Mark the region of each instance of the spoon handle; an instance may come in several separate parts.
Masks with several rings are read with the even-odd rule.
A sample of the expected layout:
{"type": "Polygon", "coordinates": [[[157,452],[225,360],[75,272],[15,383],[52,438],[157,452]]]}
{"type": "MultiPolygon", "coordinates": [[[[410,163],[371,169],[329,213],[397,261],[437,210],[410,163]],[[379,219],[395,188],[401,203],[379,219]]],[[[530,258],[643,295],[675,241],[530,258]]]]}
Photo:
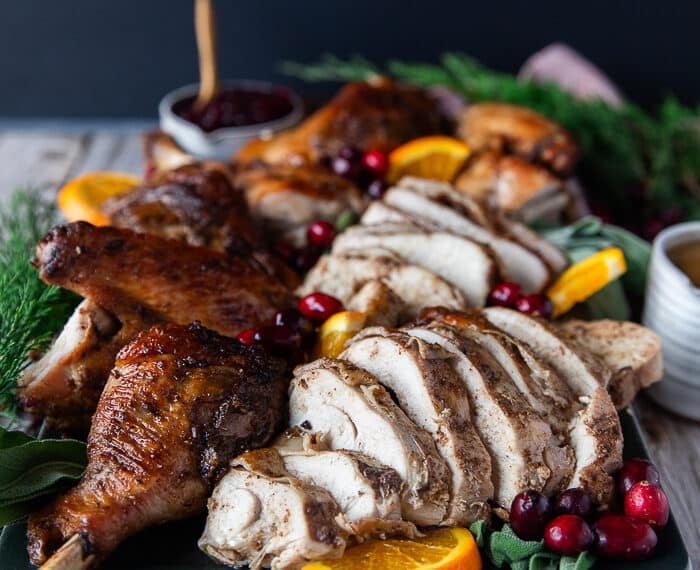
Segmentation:
{"type": "Polygon", "coordinates": [[[215,16],[211,0],[195,0],[195,28],[199,59],[200,83],[198,96],[195,104],[195,108],[201,108],[211,101],[219,89],[217,66],[215,16]]]}

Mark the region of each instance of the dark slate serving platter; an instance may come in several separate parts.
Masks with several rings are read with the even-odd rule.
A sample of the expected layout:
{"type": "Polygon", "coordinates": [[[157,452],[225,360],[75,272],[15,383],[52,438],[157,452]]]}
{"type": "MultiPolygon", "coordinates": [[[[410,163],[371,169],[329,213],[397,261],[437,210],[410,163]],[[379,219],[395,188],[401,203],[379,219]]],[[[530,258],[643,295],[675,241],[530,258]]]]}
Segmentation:
{"type": "MultiPolygon", "coordinates": [[[[203,528],[205,518],[200,518],[163,525],[143,532],[126,541],[100,568],[114,570],[159,570],[164,569],[175,570],[214,569],[222,567],[209,559],[198,550],[196,542],[203,528]]],[[[660,534],[657,550],[651,559],[641,562],[598,562],[594,568],[601,570],[690,570],[692,565],[672,514],[669,523],[660,534]]],[[[4,529],[0,538],[0,569],[5,570],[30,570],[34,568],[28,560],[25,548],[25,524],[16,524],[4,529]]],[[[636,418],[630,412],[622,411],[621,419],[625,441],[625,457],[650,457],[636,418]]]]}

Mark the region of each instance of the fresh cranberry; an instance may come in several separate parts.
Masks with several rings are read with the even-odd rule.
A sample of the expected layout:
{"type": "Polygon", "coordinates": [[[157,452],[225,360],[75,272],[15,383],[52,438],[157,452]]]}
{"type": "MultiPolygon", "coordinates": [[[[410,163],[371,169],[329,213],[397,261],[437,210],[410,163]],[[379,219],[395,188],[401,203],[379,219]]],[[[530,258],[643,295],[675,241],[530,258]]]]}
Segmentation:
{"type": "Polygon", "coordinates": [[[658,471],[654,465],[648,460],[639,458],[634,458],[626,461],[618,474],[617,490],[620,495],[625,495],[632,487],[636,483],[642,481],[647,481],[654,485],[660,485],[660,476],[658,471]]]}
{"type": "Polygon", "coordinates": [[[595,538],[591,529],[584,519],[576,515],[568,514],[564,514],[558,516],[547,524],[544,533],[544,541],[546,546],[551,550],[556,553],[573,556],[589,549],[593,543],[595,538]]]}
{"type": "Polygon", "coordinates": [[[340,149],[337,155],[332,160],[331,165],[333,172],[339,176],[353,180],[357,178],[363,169],[362,160],[362,153],[353,147],[345,147],[340,149]]]}
{"type": "Polygon", "coordinates": [[[382,179],[373,179],[367,187],[367,193],[372,199],[377,200],[382,198],[386,192],[388,188],[388,184],[382,179]]]}
{"type": "Polygon", "coordinates": [[[514,307],[516,302],[521,296],[520,286],[518,284],[511,282],[502,282],[495,286],[491,291],[488,298],[488,304],[492,306],[497,306],[514,307]]]}
{"type": "Polygon", "coordinates": [[[547,296],[540,294],[530,294],[532,295],[523,296],[516,300],[515,307],[518,311],[527,314],[547,318],[551,317],[553,311],[553,307],[551,302],[547,296]]]}
{"type": "Polygon", "coordinates": [[[669,504],[668,499],[664,491],[658,486],[647,481],[641,481],[634,484],[625,496],[624,501],[624,511],[626,515],[634,517],[644,521],[657,528],[661,528],[665,526],[668,521],[669,515],[669,504]]]}
{"type": "Polygon", "coordinates": [[[300,271],[307,271],[314,266],[323,252],[323,249],[313,244],[309,244],[304,248],[297,252],[294,262],[295,267],[300,271]]]}
{"type": "Polygon", "coordinates": [[[521,538],[525,540],[540,540],[543,536],[545,526],[552,516],[552,508],[549,499],[537,491],[531,490],[527,490],[516,495],[511,504],[510,517],[510,524],[514,532],[521,538]]]}
{"type": "Polygon", "coordinates": [[[299,301],[298,308],[301,313],[306,317],[315,322],[323,322],[334,314],[343,310],[343,306],[341,301],[334,297],[320,292],[315,292],[304,297],[299,301]]]}
{"type": "Polygon", "coordinates": [[[663,222],[657,219],[652,219],[645,222],[642,230],[642,234],[644,238],[650,241],[654,239],[658,233],[660,233],[664,228],[663,222]]]}
{"type": "Polygon", "coordinates": [[[285,352],[296,350],[300,348],[302,340],[299,331],[287,326],[266,326],[257,330],[254,338],[256,343],[259,343],[268,348],[285,352]]]}
{"type": "Polygon", "coordinates": [[[307,238],[309,243],[322,247],[326,247],[330,246],[335,236],[335,227],[328,221],[319,220],[310,224],[307,229],[307,238]]]}
{"type": "Polygon", "coordinates": [[[559,515],[564,514],[576,515],[586,520],[590,520],[594,512],[592,499],[587,492],[580,488],[572,488],[566,490],[559,495],[554,503],[554,512],[559,515]]]}
{"type": "Polygon", "coordinates": [[[241,331],[236,337],[238,341],[245,345],[250,345],[255,344],[255,340],[256,330],[251,328],[241,331]]]}
{"type": "Polygon", "coordinates": [[[364,167],[378,177],[383,177],[387,172],[389,163],[387,154],[379,150],[372,150],[365,153],[362,158],[362,163],[364,167]]]}
{"type": "Polygon", "coordinates": [[[303,335],[308,335],[314,332],[314,325],[296,309],[294,308],[279,311],[275,314],[274,321],[275,326],[285,326],[298,331],[303,335]]]}
{"type": "Polygon", "coordinates": [[[594,530],[597,536],[597,553],[604,557],[626,560],[638,560],[646,558],[653,552],[657,543],[657,536],[651,526],[644,522],[634,518],[623,515],[611,514],[606,514],[598,520],[594,526],[594,530]]]}

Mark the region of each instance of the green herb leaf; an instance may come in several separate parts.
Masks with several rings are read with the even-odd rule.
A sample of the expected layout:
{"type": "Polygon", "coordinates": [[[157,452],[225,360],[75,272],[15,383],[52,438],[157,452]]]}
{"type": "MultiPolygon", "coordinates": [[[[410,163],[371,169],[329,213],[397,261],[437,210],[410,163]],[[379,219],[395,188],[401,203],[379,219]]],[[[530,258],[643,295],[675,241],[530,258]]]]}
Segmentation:
{"type": "Polygon", "coordinates": [[[42,199],[36,190],[15,191],[5,206],[0,209],[0,413],[13,417],[17,404],[15,391],[17,380],[28,363],[28,355],[33,351],[42,351],[47,348],[52,338],[62,327],[80,299],[76,295],[54,286],[48,286],[40,281],[30,262],[37,243],[44,233],[57,221],[55,207],[42,199]]]}
{"type": "Polygon", "coordinates": [[[57,440],[53,439],[37,440],[19,432],[11,432],[0,427],[0,526],[15,522],[35,508],[37,499],[60,492],[81,477],[87,463],[86,444],[76,440],[57,440]]]}
{"type": "Polygon", "coordinates": [[[559,566],[559,570],[588,570],[593,567],[596,561],[596,557],[592,554],[588,552],[582,552],[578,557],[566,556],[562,556],[559,566]]]}
{"type": "Polygon", "coordinates": [[[474,537],[476,543],[479,548],[483,548],[485,544],[487,533],[487,529],[485,520],[478,520],[470,525],[469,529],[474,537]]]}
{"type": "Polygon", "coordinates": [[[516,562],[526,560],[536,553],[541,552],[544,548],[543,541],[526,541],[521,539],[516,535],[508,524],[505,524],[501,530],[493,532],[488,539],[488,550],[489,556],[496,567],[502,567],[504,563],[511,565],[516,562]]]}

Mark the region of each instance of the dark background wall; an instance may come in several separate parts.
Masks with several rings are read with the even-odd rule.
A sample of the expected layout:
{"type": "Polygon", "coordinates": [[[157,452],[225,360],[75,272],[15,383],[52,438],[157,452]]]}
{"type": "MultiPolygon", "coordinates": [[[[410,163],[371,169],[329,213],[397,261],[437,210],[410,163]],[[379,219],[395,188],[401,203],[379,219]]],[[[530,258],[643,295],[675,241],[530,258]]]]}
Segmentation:
{"type": "MultiPolygon", "coordinates": [[[[379,62],[392,57],[433,61],[442,50],[459,50],[472,54],[487,65],[514,72],[525,57],[552,41],[566,41],[598,64],[616,80],[627,95],[651,107],[664,93],[673,92],[686,102],[700,101],[699,47],[700,2],[568,1],[441,1],[323,0],[249,1],[217,0],[221,69],[223,76],[274,79],[295,83],[277,74],[277,62],[286,59],[310,61],[326,50],[344,56],[359,52],[379,62]]],[[[3,0],[0,15],[0,116],[70,116],[81,117],[108,116],[152,117],[163,92],[197,79],[191,0],[3,0]]]]}

